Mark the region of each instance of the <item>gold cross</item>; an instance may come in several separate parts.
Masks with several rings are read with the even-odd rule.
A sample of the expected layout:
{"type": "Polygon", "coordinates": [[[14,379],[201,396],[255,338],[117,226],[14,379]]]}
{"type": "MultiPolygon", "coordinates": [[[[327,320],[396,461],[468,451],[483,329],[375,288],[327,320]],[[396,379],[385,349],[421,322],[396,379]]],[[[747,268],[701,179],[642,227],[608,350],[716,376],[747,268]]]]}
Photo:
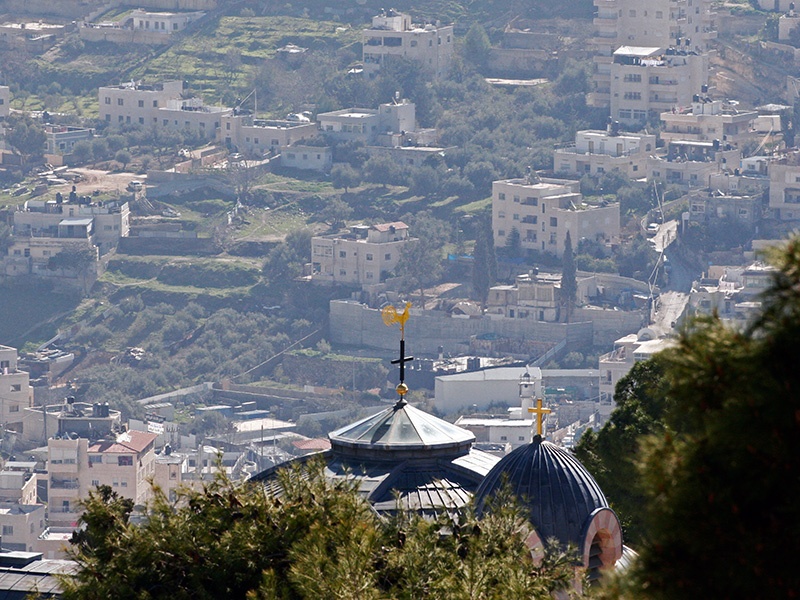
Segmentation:
{"type": "Polygon", "coordinates": [[[542,426],[543,416],[552,412],[552,409],[543,408],[542,403],[543,403],[542,398],[537,398],[537,407],[527,409],[529,413],[535,413],[537,422],[537,434],[541,436],[542,434],[542,426]]]}

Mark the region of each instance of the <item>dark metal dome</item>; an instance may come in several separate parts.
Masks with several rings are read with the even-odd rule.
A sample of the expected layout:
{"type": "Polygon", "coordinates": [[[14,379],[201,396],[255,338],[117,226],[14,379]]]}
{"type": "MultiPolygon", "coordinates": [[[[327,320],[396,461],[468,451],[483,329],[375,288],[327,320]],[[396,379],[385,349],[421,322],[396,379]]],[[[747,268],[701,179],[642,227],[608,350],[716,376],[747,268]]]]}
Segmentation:
{"type": "Polygon", "coordinates": [[[592,476],[572,454],[536,435],[531,444],[518,448],[499,461],[488,474],[477,490],[475,496],[475,504],[479,513],[487,509],[487,502],[507,483],[511,490],[528,510],[530,520],[542,541],[555,537],[563,544],[573,543],[582,548],[586,528],[595,510],[609,507],[602,491],[592,476]]]}

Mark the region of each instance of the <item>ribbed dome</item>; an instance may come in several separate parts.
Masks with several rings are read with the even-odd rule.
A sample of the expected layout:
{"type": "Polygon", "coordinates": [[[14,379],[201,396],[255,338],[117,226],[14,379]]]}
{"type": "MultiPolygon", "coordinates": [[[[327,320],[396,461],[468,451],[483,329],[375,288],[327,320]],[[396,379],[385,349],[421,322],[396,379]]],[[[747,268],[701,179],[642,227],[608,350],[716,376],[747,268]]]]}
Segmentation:
{"type": "Polygon", "coordinates": [[[563,544],[574,543],[582,547],[584,530],[593,512],[598,508],[609,507],[602,491],[592,476],[569,452],[549,442],[543,441],[540,436],[535,436],[531,444],[518,448],[506,456],[492,468],[476,492],[475,499],[476,507],[479,513],[485,509],[488,500],[501,489],[506,480],[512,491],[529,511],[529,518],[543,541],[554,536],[563,544]]]}
{"type": "Polygon", "coordinates": [[[464,454],[468,452],[475,437],[472,433],[402,402],[398,402],[395,406],[330,433],[329,437],[333,452],[339,455],[355,456],[377,460],[396,460],[402,455],[415,456],[438,457],[464,454]]]}

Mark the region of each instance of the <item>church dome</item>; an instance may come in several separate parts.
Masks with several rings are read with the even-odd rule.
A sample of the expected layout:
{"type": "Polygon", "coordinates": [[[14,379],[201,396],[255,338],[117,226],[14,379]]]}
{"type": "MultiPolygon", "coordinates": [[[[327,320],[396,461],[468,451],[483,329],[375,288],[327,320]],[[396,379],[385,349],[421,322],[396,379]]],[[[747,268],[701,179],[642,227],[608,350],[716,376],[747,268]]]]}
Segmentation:
{"type": "Polygon", "coordinates": [[[475,440],[475,434],[415,408],[402,401],[376,414],[341,428],[329,434],[332,452],[340,456],[376,460],[397,460],[401,458],[443,457],[467,454],[475,440]]]}
{"type": "Polygon", "coordinates": [[[488,502],[507,482],[511,490],[529,512],[529,518],[542,542],[554,537],[563,544],[573,543],[582,548],[594,516],[599,512],[613,514],[602,491],[592,476],[571,453],[541,438],[537,434],[531,444],[518,448],[507,455],[494,466],[476,491],[475,504],[478,512],[483,512],[488,502]]]}

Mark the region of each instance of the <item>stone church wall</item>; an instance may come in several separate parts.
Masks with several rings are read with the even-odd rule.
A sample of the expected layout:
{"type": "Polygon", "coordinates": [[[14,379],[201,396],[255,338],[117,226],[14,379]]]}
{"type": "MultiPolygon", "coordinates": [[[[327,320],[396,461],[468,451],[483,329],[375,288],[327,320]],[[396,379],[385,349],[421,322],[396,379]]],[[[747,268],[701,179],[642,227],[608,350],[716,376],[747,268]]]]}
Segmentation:
{"type": "MultiPolygon", "coordinates": [[[[470,337],[474,335],[491,334],[514,339],[525,339],[543,342],[556,343],[566,339],[568,347],[587,347],[593,344],[594,328],[591,322],[563,324],[516,319],[492,319],[488,318],[470,319],[451,318],[448,314],[434,311],[416,311],[412,310],[412,315],[406,325],[406,335],[409,353],[436,354],[439,346],[443,346],[445,353],[458,353],[466,350],[470,337]]],[[[399,336],[396,326],[391,328],[384,325],[379,311],[354,301],[335,300],[330,303],[330,328],[331,340],[335,343],[368,347],[393,351],[397,349],[399,336]]]]}

